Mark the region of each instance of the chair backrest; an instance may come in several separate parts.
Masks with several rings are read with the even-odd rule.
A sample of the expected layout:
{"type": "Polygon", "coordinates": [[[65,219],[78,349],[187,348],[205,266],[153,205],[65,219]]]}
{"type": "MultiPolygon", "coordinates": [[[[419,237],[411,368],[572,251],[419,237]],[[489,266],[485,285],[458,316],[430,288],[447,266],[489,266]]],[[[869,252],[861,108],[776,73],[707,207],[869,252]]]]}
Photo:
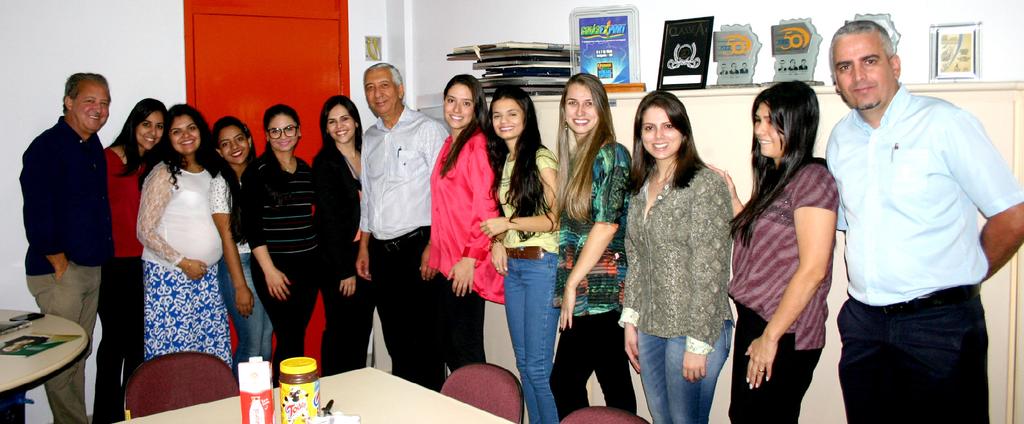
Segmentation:
{"type": "Polygon", "coordinates": [[[125,408],[132,418],[144,416],[239,395],[237,382],[230,368],[219,358],[209,354],[197,352],[177,352],[158,357],[144,363],[135,370],[127,383],[125,393],[125,408]]]}
{"type": "Polygon", "coordinates": [[[492,364],[480,363],[466,365],[455,370],[446,380],[441,390],[442,394],[453,398],[513,422],[521,423],[523,415],[523,398],[520,383],[516,376],[506,369],[492,364]]]}
{"type": "Polygon", "coordinates": [[[649,424],[646,420],[636,415],[620,409],[602,406],[590,406],[575,411],[571,413],[562,420],[560,424],[649,424]]]}

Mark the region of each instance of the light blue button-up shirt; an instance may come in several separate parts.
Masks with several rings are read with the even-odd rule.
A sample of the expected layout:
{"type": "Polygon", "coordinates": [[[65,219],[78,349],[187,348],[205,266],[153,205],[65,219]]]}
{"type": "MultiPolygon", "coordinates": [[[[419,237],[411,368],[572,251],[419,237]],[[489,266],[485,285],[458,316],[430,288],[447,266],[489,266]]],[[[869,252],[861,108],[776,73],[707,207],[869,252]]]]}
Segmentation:
{"type": "Polygon", "coordinates": [[[430,176],[441,148],[448,135],[446,128],[440,123],[417,111],[405,107],[398,121],[393,128],[388,129],[381,118],[367,129],[363,136],[362,160],[363,172],[361,177],[362,193],[360,204],[360,230],[372,233],[375,239],[388,240],[401,236],[422,226],[429,226],[431,222],[430,176]]]}
{"type": "Polygon", "coordinates": [[[853,110],[834,127],[827,146],[828,167],[836,179],[840,195],[838,229],[846,231],[846,257],[849,276],[849,294],[865,304],[879,306],[903,302],[946,288],[979,283],[988,271],[988,263],[980,244],[976,211],[989,217],[1024,201],[1024,193],[1003,159],[991,143],[980,123],[970,114],[943,100],[910,94],[901,86],[887,108],[878,129],[872,128],[853,110]]]}

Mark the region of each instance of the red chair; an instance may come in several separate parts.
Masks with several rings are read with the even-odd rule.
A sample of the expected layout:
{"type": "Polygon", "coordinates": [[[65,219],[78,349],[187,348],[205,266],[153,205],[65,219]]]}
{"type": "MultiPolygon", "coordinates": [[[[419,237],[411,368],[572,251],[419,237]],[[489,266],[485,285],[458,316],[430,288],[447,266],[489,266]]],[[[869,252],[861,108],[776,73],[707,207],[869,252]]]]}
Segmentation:
{"type": "Polygon", "coordinates": [[[574,411],[562,420],[560,424],[648,424],[648,421],[636,415],[620,409],[602,406],[591,406],[574,411]]]}
{"type": "Polygon", "coordinates": [[[177,352],[158,357],[144,363],[135,370],[126,385],[125,396],[126,417],[136,418],[239,395],[237,382],[231,370],[224,361],[213,355],[197,352],[177,352]]]}
{"type": "Polygon", "coordinates": [[[516,376],[509,371],[496,365],[482,363],[466,365],[455,370],[446,380],[441,390],[442,394],[463,402],[515,423],[521,423],[523,415],[523,398],[520,383],[516,376]]]}

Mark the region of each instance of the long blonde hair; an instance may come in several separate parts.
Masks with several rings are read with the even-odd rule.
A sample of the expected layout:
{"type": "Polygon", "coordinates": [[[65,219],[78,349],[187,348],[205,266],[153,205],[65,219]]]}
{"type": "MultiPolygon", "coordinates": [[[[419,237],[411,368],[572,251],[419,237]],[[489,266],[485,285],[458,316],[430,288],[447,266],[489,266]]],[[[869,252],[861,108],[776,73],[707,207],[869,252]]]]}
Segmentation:
{"type": "Polygon", "coordinates": [[[559,218],[563,210],[570,219],[587,222],[591,222],[593,164],[602,146],[615,142],[615,136],[607,94],[601,82],[593,75],[581,73],[573,76],[568,80],[560,102],[559,129],[557,142],[559,166],[558,175],[558,195],[557,208],[559,218]],[[589,90],[597,113],[598,123],[592,132],[583,139],[578,139],[568,126],[565,112],[568,90],[575,83],[589,90]],[[571,149],[570,142],[576,142],[580,149],[571,149]]]}

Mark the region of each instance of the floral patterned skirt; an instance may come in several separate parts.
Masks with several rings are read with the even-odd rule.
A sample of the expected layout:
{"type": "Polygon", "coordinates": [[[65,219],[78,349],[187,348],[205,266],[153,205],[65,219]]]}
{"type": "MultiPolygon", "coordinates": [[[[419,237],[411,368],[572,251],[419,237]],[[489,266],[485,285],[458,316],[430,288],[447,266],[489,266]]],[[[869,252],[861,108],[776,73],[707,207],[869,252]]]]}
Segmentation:
{"type": "Polygon", "coordinates": [[[216,263],[209,266],[206,273],[198,280],[190,280],[178,267],[170,268],[144,260],[145,304],[145,361],[172,352],[192,351],[208,353],[219,357],[230,366],[231,362],[230,334],[226,308],[219,291],[217,279],[218,267],[216,263]]]}

